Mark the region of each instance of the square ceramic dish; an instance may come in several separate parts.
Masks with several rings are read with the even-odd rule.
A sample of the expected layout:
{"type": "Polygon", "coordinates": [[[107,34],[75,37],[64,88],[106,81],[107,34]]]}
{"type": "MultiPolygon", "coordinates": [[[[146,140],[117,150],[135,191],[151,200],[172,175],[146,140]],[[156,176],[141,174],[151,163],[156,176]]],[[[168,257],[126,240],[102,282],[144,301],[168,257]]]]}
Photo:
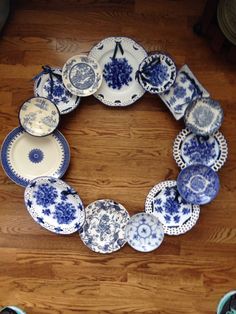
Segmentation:
{"type": "Polygon", "coordinates": [[[176,120],[181,119],[184,115],[185,111],[188,106],[192,101],[202,97],[209,97],[210,95],[204,87],[200,83],[186,64],[178,71],[176,79],[174,83],[169,90],[160,94],[159,95],[162,100],[167,106],[172,113],[176,120]]]}

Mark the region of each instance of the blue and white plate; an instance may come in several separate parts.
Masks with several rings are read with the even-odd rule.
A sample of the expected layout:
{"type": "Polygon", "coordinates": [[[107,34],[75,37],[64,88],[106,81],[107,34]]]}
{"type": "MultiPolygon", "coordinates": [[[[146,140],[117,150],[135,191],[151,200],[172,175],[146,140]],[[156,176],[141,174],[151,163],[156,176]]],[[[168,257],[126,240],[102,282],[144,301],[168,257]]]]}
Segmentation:
{"type": "Polygon", "coordinates": [[[48,66],[43,68],[45,69],[38,75],[34,85],[34,93],[36,97],[43,97],[48,99],[56,105],[61,115],[69,113],[75,109],[79,105],[80,101],[80,97],[74,95],[69,92],[65,87],[62,81],[62,70],[59,68],[52,68],[48,66]]]}
{"type": "Polygon", "coordinates": [[[20,124],[24,129],[28,133],[34,136],[40,137],[48,135],[52,133],[57,127],[59,123],[60,119],[60,115],[56,105],[49,100],[45,98],[39,97],[34,97],[24,102],[20,109],[19,114],[19,120],[20,124]]]}
{"type": "Polygon", "coordinates": [[[68,60],[64,65],[62,71],[62,76],[63,82],[67,90],[71,92],[74,95],[83,97],[91,95],[95,93],[99,88],[102,82],[102,75],[100,66],[97,61],[93,58],[89,57],[85,55],[75,55],[68,60]]]}
{"type": "Polygon", "coordinates": [[[58,178],[62,177],[68,168],[70,160],[70,149],[68,143],[62,133],[56,130],[55,132],[48,136],[44,137],[34,137],[25,132],[21,126],[12,130],[7,136],[2,144],[1,153],[1,162],[4,170],[9,178],[17,184],[22,186],[26,186],[33,179],[40,176],[52,176],[58,178]]]}
{"type": "Polygon", "coordinates": [[[125,237],[129,245],[136,250],[142,252],[148,252],[152,251],[156,249],[160,246],[163,241],[164,237],[164,233],[163,228],[159,220],[154,216],[150,214],[143,212],[145,213],[139,213],[132,216],[129,221],[125,229],[125,237]]]}
{"type": "Polygon", "coordinates": [[[147,56],[147,54],[143,47],[142,47],[132,39],[125,37],[110,37],[103,40],[91,49],[89,56],[95,58],[101,66],[103,74],[103,81],[101,86],[94,96],[106,105],[111,106],[127,106],[134,103],[136,101],[146,92],[140,85],[136,78],[136,73],[142,60],[147,56]]]}
{"type": "Polygon", "coordinates": [[[223,121],[223,110],[218,102],[210,98],[200,98],[193,102],[186,110],[185,115],[185,119],[184,117],[186,127],[190,130],[195,134],[203,136],[207,136],[211,135],[217,131],[220,127],[223,121]]]}
{"type": "Polygon", "coordinates": [[[200,205],[206,204],[212,201],[217,195],[219,191],[220,185],[219,178],[216,172],[213,171],[210,167],[203,165],[190,165],[182,170],[179,175],[177,179],[177,188],[179,192],[183,199],[184,199],[188,202],[193,204],[200,205]]]}
{"type": "Polygon", "coordinates": [[[172,113],[176,120],[181,119],[184,115],[186,109],[191,102],[199,98],[206,97],[210,96],[206,89],[202,86],[193,73],[186,64],[178,71],[176,79],[174,83],[168,91],[159,94],[160,97],[167,106],[172,113]]]}
{"type": "Polygon", "coordinates": [[[80,230],[84,223],[85,219],[85,211],[81,200],[77,192],[62,180],[46,176],[44,177],[39,177],[32,180],[26,188],[24,194],[25,204],[29,213],[36,222],[46,229],[53,232],[61,234],[70,234],[80,230]]]}
{"type": "Polygon", "coordinates": [[[170,235],[179,235],[185,233],[191,229],[195,225],[199,218],[200,211],[200,207],[196,205],[193,205],[185,201],[180,195],[177,189],[177,184],[175,180],[170,180],[161,182],[154,186],[150,191],[147,196],[145,204],[145,211],[148,213],[153,215],[159,219],[163,226],[164,233],[170,235]]]}
{"type": "Polygon", "coordinates": [[[129,219],[129,214],[125,208],[120,204],[112,200],[107,199],[105,200],[98,200],[90,204],[85,208],[86,220],[85,224],[80,232],[80,236],[85,245],[95,252],[104,253],[111,253],[118,250],[123,247],[126,242],[125,237],[125,227],[129,219]]]}
{"type": "Polygon", "coordinates": [[[176,138],[174,142],[173,151],[173,155],[179,167],[184,168],[187,166],[194,164],[203,164],[211,167],[214,171],[218,171],[224,164],[227,158],[228,150],[226,141],[223,135],[218,131],[211,136],[205,137],[199,136],[194,134],[187,129],[183,129],[176,138]]]}
{"type": "Polygon", "coordinates": [[[143,88],[147,91],[151,93],[156,94],[162,93],[170,89],[174,82],[175,82],[177,70],[176,71],[176,66],[174,62],[170,57],[165,54],[161,53],[153,53],[146,57],[141,63],[139,67],[138,75],[139,81],[143,88]]]}

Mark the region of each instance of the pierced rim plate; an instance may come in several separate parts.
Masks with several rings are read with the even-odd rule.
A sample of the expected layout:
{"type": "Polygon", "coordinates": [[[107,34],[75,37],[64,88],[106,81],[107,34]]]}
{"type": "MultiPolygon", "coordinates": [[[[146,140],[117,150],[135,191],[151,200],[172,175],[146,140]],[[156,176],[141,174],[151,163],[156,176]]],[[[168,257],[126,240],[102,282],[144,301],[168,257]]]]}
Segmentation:
{"type": "Polygon", "coordinates": [[[1,153],[1,161],[3,169],[9,178],[18,185],[25,186],[33,179],[40,176],[50,176],[58,178],[62,177],[68,168],[70,160],[70,150],[69,145],[62,133],[57,130],[47,137],[34,137],[25,132],[21,126],[12,130],[7,136],[2,144],[1,153]]]}
{"type": "Polygon", "coordinates": [[[83,227],[80,232],[81,239],[85,245],[93,251],[101,253],[111,253],[118,250],[123,247],[126,242],[125,237],[125,227],[129,219],[129,214],[125,208],[120,204],[112,200],[107,199],[103,200],[98,200],[88,205],[85,209],[86,221],[83,227]]]}
{"type": "Polygon", "coordinates": [[[45,98],[41,97],[33,97],[23,103],[20,109],[19,114],[19,120],[20,124],[26,132],[34,136],[41,137],[46,136],[50,134],[57,128],[60,121],[60,116],[59,111],[55,104],[49,100],[45,98]]]}
{"type": "Polygon", "coordinates": [[[156,249],[160,246],[163,241],[164,237],[164,233],[162,225],[158,219],[153,215],[144,212],[142,213],[138,213],[132,216],[128,222],[125,229],[125,237],[129,245],[136,250],[142,252],[150,252],[156,249]]]}
{"type": "Polygon", "coordinates": [[[201,98],[192,102],[187,108],[185,113],[184,120],[186,127],[190,130],[195,134],[203,136],[208,136],[214,134],[220,127],[223,121],[223,110],[218,102],[210,98],[201,98]]]}
{"type": "MultiPolygon", "coordinates": [[[[74,95],[69,92],[65,87],[62,81],[61,79],[61,81],[56,77],[52,75],[53,80],[54,82],[52,91],[52,95],[51,93],[50,80],[51,82],[49,74],[46,73],[41,75],[35,80],[34,87],[34,95],[37,97],[43,97],[48,99],[54,103],[57,107],[61,115],[63,115],[69,113],[75,109],[76,109],[80,102],[80,97],[74,95]]],[[[58,75],[62,75],[62,69],[60,68],[51,68],[52,72],[58,75]]]]}
{"type": "MultiPolygon", "coordinates": [[[[171,224],[174,220],[174,212],[171,207],[167,207],[168,214],[170,218],[168,225],[164,216],[164,208],[166,210],[163,203],[163,199],[164,193],[162,192],[169,188],[173,188],[177,190],[177,182],[174,180],[164,181],[159,183],[152,188],[149,192],[146,199],[145,206],[145,211],[150,214],[152,214],[158,218],[163,225],[164,233],[170,235],[178,235],[183,234],[187,232],[192,229],[197,222],[199,218],[200,212],[200,207],[197,205],[187,204],[186,208],[188,212],[186,215],[181,215],[182,217],[179,223],[175,222],[175,226],[171,226],[171,224]],[[163,206],[163,211],[155,210],[159,208],[156,205],[163,206]],[[160,204],[154,204],[155,200],[158,200],[159,198],[161,200],[160,204]],[[189,214],[189,210],[191,207],[191,214],[189,214]]],[[[180,205],[177,209],[182,211],[185,207],[180,205]]],[[[177,205],[183,199],[179,196],[177,205]]],[[[169,205],[173,204],[166,204],[169,205]]]]}
{"type": "Polygon", "coordinates": [[[176,65],[172,59],[167,55],[163,53],[153,53],[146,57],[140,64],[138,73],[139,81],[143,88],[147,91],[154,94],[158,94],[169,90],[175,81],[177,73],[176,65]]]}
{"type": "Polygon", "coordinates": [[[194,134],[186,128],[181,131],[177,136],[174,142],[173,149],[173,155],[176,162],[178,166],[182,169],[192,164],[203,164],[211,167],[214,171],[218,171],[224,164],[227,158],[228,152],[227,142],[222,133],[218,131],[211,136],[207,137],[198,136],[194,134]]]}
{"type": "Polygon", "coordinates": [[[84,223],[85,219],[85,213],[82,201],[76,191],[63,181],[52,177],[45,176],[36,178],[29,183],[25,190],[24,197],[26,207],[29,213],[36,222],[46,229],[52,232],[62,234],[70,234],[80,230],[84,223]]]}
{"type": "Polygon", "coordinates": [[[219,178],[216,172],[207,166],[198,164],[199,165],[192,165],[188,166],[181,171],[178,176],[177,181],[177,188],[179,192],[183,199],[192,204],[201,205],[207,204],[213,200],[217,195],[219,191],[220,185],[219,178]]]}
{"type": "Polygon", "coordinates": [[[75,95],[83,97],[91,95],[95,93],[99,88],[102,82],[102,77],[100,65],[98,63],[95,59],[86,55],[76,55],[67,60],[67,61],[64,65],[62,71],[62,76],[63,82],[68,91],[75,95]]]}
{"type": "Polygon", "coordinates": [[[103,81],[101,86],[94,96],[107,106],[120,106],[122,107],[130,105],[142,97],[145,91],[136,79],[136,73],[139,67],[140,62],[147,56],[147,52],[138,43],[131,39],[126,37],[108,37],[100,42],[91,49],[89,56],[95,58],[101,66],[103,74],[103,81]]]}

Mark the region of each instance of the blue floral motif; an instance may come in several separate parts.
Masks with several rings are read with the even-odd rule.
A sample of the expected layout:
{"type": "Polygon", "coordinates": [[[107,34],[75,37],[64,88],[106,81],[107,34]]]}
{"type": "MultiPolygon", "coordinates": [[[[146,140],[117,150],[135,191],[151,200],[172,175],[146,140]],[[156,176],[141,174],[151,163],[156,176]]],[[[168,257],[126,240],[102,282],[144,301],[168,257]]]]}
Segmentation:
{"type": "Polygon", "coordinates": [[[44,214],[47,216],[50,216],[51,214],[51,213],[50,209],[43,209],[42,212],[44,214]]]}
{"type": "Polygon", "coordinates": [[[209,138],[205,138],[200,136],[196,136],[191,138],[188,142],[184,143],[183,148],[183,154],[189,159],[188,164],[198,164],[196,163],[209,165],[212,161],[216,159],[217,155],[216,150],[216,143],[215,141],[211,142],[210,143],[209,138]]]}
{"type": "Polygon", "coordinates": [[[44,224],[44,219],[41,217],[37,217],[37,221],[41,224],[44,224]]]}
{"type": "Polygon", "coordinates": [[[63,202],[56,204],[53,218],[56,219],[59,224],[67,224],[71,223],[75,218],[76,220],[76,210],[75,206],[71,203],[68,203],[63,201],[63,202]]]}
{"type": "Polygon", "coordinates": [[[109,87],[113,89],[121,89],[125,84],[127,87],[132,80],[131,74],[133,70],[133,69],[126,58],[111,58],[111,61],[107,63],[104,65],[103,76],[105,80],[109,87]]]}
{"type": "Polygon", "coordinates": [[[42,151],[42,150],[35,148],[37,149],[32,149],[29,153],[28,155],[29,159],[32,163],[39,163],[43,160],[44,156],[43,152],[42,151]]]}
{"type": "Polygon", "coordinates": [[[168,67],[165,65],[161,63],[159,63],[152,66],[150,71],[149,72],[149,79],[150,83],[154,86],[157,86],[162,85],[164,81],[168,80],[169,75],[168,72],[168,67]]]}
{"type": "Polygon", "coordinates": [[[108,215],[104,214],[101,218],[98,225],[98,230],[101,234],[101,236],[102,238],[104,234],[110,234],[111,232],[109,222],[110,219],[108,215]]]}
{"type": "Polygon", "coordinates": [[[186,89],[183,87],[176,84],[176,86],[174,90],[174,93],[175,97],[179,99],[180,98],[184,98],[186,95],[186,89]]]}
{"type": "Polygon", "coordinates": [[[53,78],[53,87],[51,90],[51,84],[50,77],[46,82],[44,86],[44,90],[45,90],[47,94],[47,98],[57,105],[61,102],[68,103],[70,100],[72,96],[72,94],[65,88],[63,84],[59,79],[55,78],[53,78]]]}
{"type": "Polygon", "coordinates": [[[177,213],[179,213],[179,203],[171,198],[168,198],[165,203],[164,205],[166,213],[170,214],[172,216],[177,213]]]}
{"type": "Polygon", "coordinates": [[[39,185],[37,190],[35,192],[34,190],[33,196],[36,200],[37,205],[42,205],[43,207],[47,207],[55,203],[57,196],[58,196],[57,189],[47,183],[42,183],[44,184],[39,185]]]}
{"type": "Polygon", "coordinates": [[[206,108],[203,106],[199,106],[194,110],[192,115],[193,117],[194,123],[195,125],[199,125],[201,127],[206,127],[211,124],[212,120],[213,120],[214,116],[213,112],[207,108],[206,108]]]}

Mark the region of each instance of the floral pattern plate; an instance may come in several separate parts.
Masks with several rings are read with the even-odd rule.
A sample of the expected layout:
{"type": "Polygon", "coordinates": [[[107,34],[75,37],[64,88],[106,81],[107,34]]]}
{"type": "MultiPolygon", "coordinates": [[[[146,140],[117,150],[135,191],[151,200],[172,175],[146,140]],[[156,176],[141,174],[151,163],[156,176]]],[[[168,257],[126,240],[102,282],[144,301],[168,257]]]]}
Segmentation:
{"type": "Polygon", "coordinates": [[[172,180],[161,182],[153,187],[148,194],[145,204],[145,211],[148,213],[153,215],[159,219],[163,226],[164,233],[170,235],[179,235],[185,233],[191,229],[195,225],[199,218],[200,212],[200,207],[186,202],[179,194],[177,188],[177,181],[172,180]]]}
{"type": "Polygon", "coordinates": [[[139,81],[143,88],[147,91],[154,94],[158,94],[163,92],[169,90],[175,81],[176,77],[176,66],[174,62],[168,55],[161,53],[153,53],[145,58],[141,63],[139,67],[138,76],[139,81]]]}
{"type": "Polygon", "coordinates": [[[217,195],[219,191],[220,185],[219,178],[216,172],[213,171],[210,167],[203,165],[190,165],[182,170],[178,176],[177,181],[177,188],[179,192],[183,199],[192,204],[201,205],[206,204],[212,201],[217,195]]]}
{"type": "Polygon", "coordinates": [[[63,82],[67,90],[71,92],[74,95],[83,97],[91,95],[95,93],[99,88],[102,82],[102,77],[100,65],[98,63],[94,58],[89,57],[85,55],[75,55],[68,60],[64,65],[62,71],[62,76],[63,82]]]}
{"type": "Polygon", "coordinates": [[[61,115],[69,113],[75,109],[79,105],[80,101],[80,97],[74,95],[69,92],[65,87],[62,81],[62,71],[60,68],[56,68],[44,67],[44,71],[43,71],[38,75],[34,85],[34,93],[36,97],[43,97],[48,99],[56,105],[61,115]]]}
{"type": "Polygon", "coordinates": [[[69,166],[70,158],[70,150],[69,145],[62,133],[56,130],[54,133],[46,137],[34,137],[25,132],[21,126],[12,130],[7,136],[2,144],[1,153],[1,160],[3,168],[9,178],[17,184],[22,186],[26,186],[33,179],[39,176],[51,176],[59,178],[63,176],[69,166]]]}
{"type": "Polygon", "coordinates": [[[57,127],[59,123],[60,119],[60,115],[58,110],[55,104],[54,104],[49,100],[45,98],[39,97],[34,97],[24,102],[20,109],[19,114],[19,118],[20,124],[24,129],[28,133],[34,136],[38,136],[39,137],[48,135],[52,133],[57,127]]]}
{"type": "Polygon", "coordinates": [[[199,136],[194,134],[187,129],[183,129],[176,138],[174,142],[173,151],[173,155],[179,167],[184,168],[189,165],[196,164],[203,164],[211,167],[214,171],[218,171],[224,164],[227,158],[228,150],[226,141],[223,135],[218,131],[211,136],[205,137],[199,136]]]}
{"type": "Polygon", "coordinates": [[[85,208],[86,220],[85,224],[80,232],[80,236],[85,245],[95,252],[104,253],[111,253],[120,249],[126,243],[125,236],[125,227],[129,219],[129,215],[126,209],[120,204],[112,200],[107,199],[105,200],[98,200],[92,203],[85,208]]]}
{"type": "Polygon", "coordinates": [[[164,233],[162,225],[156,217],[150,214],[143,212],[145,213],[139,213],[132,216],[126,226],[125,231],[125,237],[129,245],[136,250],[142,252],[148,252],[152,251],[156,249],[160,246],[163,241],[164,237],[164,233]]]}
{"type": "Polygon", "coordinates": [[[186,127],[194,133],[198,135],[205,136],[211,135],[217,131],[220,127],[223,121],[223,110],[218,102],[210,98],[201,98],[191,103],[186,110],[185,117],[185,123],[186,127]]]}
{"type": "Polygon", "coordinates": [[[174,83],[170,88],[170,89],[163,93],[158,94],[162,100],[167,106],[175,118],[177,120],[181,119],[184,115],[186,109],[191,102],[199,98],[204,97],[209,97],[210,95],[206,90],[200,83],[186,64],[178,71],[176,79],[174,83]]]}
{"type": "Polygon", "coordinates": [[[110,37],[103,40],[91,49],[89,55],[97,60],[101,66],[103,74],[103,81],[101,87],[94,95],[99,100],[106,105],[111,106],[127,106],[137,101],[146,91],[141,87],[136,78],[136,73],[140,63],[147,55],[146,51],[140,45],[130,38],[124,37],[110,37]]]}
{"type": "Polygon", "coordinates": [[[62,180],[47,176],[36,178],[29,183],[25,190],[24,197],[27,209],[34,220],[43,227],[48,230],[56,233],[65,234],[70,234],[80,230],[84,223],[85,219],[85,211],[81,200],[77,192],[62,180]]]}

